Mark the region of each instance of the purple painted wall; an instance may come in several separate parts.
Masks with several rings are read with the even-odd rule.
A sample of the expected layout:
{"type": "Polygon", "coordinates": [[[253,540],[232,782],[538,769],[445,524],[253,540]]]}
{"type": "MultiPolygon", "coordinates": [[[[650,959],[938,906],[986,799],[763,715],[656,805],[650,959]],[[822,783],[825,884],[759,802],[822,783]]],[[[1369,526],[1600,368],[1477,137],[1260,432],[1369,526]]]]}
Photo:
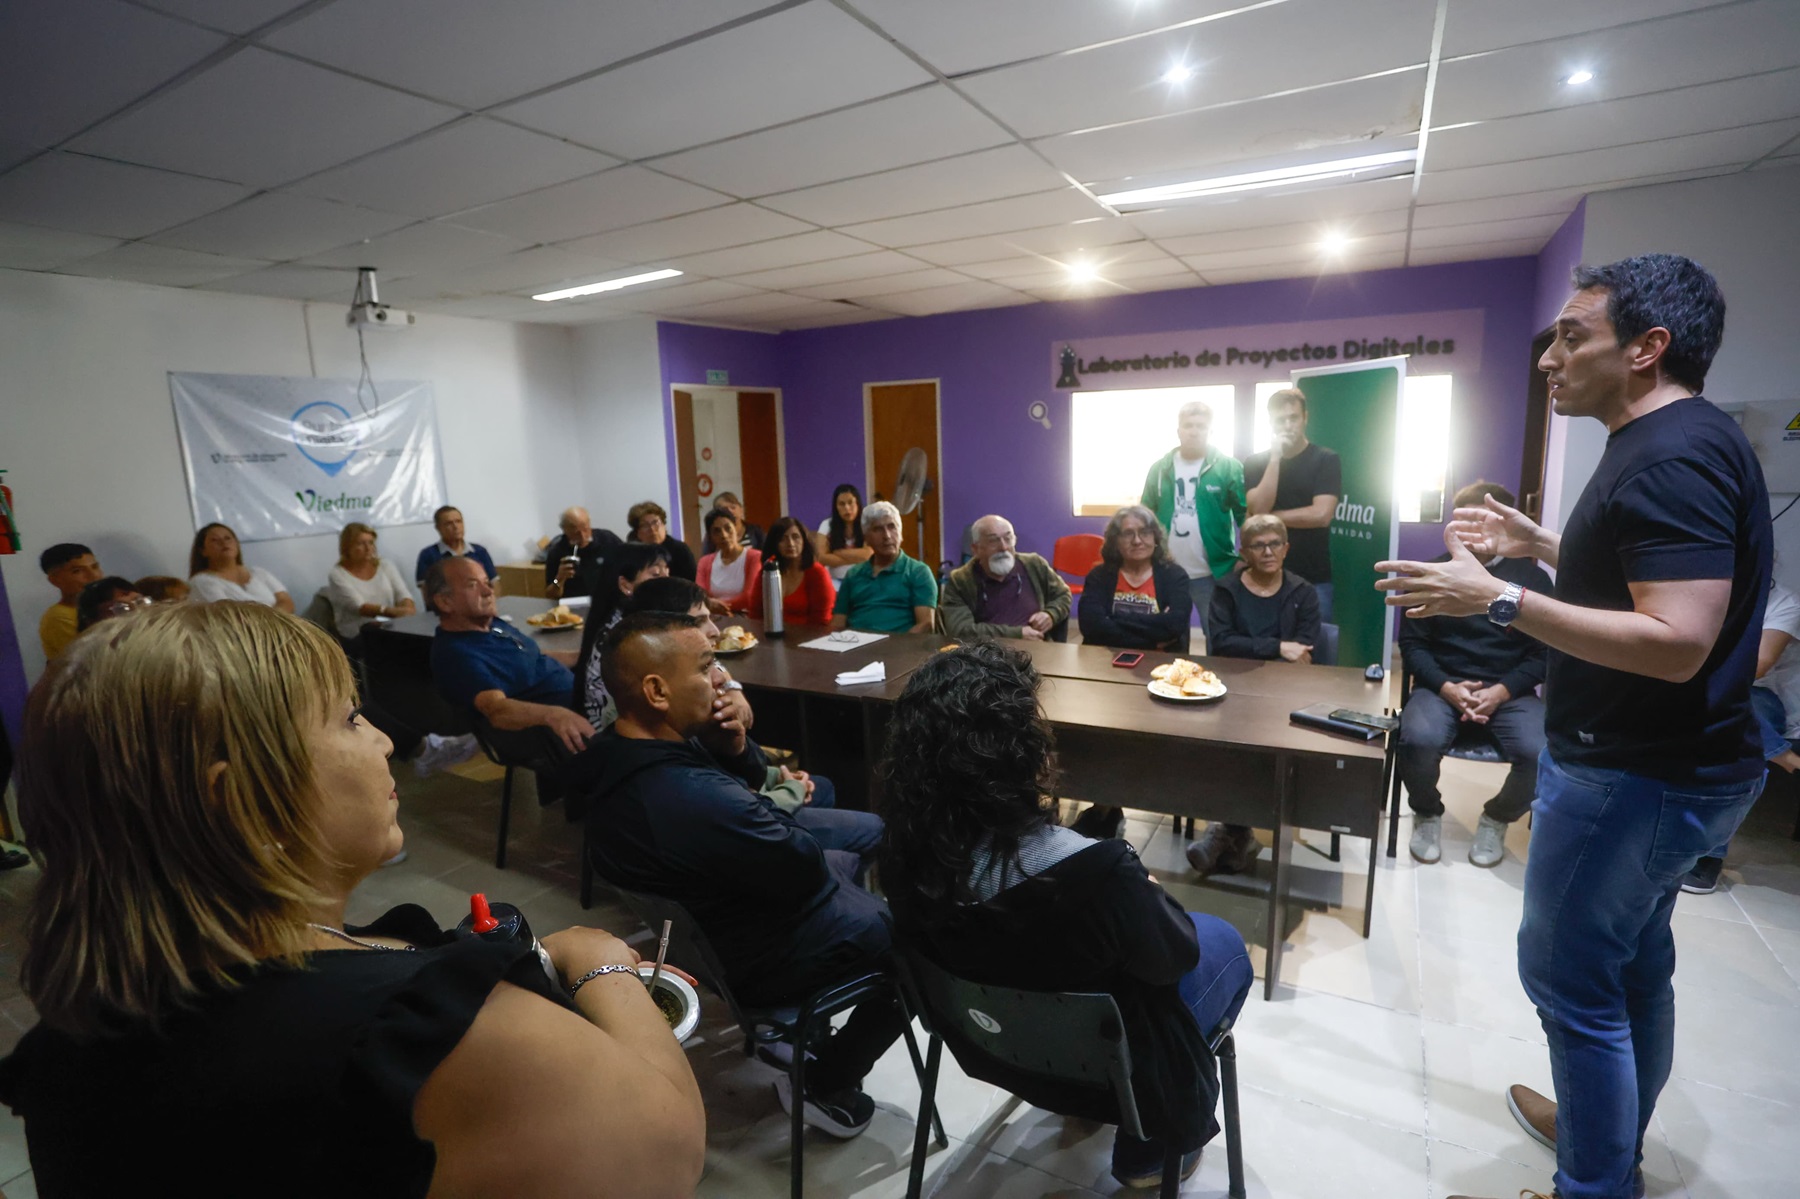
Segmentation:
{"type": "Polygon", "coordinates": [[[0,716],[16,754],[22,728],[23,713],[28,687],[4,581],[0,577],[0,716]]]}
{"type": "Polygon", "coordinates": [[[1551,326],[1570,294],[1571,270],[1580,263],[1584,235],[1586,197],[1584,196],[1537,256],[1537,279],[1531,315],[1531,328],[1533,335],[1551,326]]]}

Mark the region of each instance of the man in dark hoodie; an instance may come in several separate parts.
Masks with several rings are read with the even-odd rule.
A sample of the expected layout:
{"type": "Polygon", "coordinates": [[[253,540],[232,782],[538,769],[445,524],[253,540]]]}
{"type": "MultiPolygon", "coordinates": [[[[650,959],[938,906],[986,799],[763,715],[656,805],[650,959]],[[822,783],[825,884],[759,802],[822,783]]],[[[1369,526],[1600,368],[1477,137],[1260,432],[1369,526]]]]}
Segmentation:
{"type": "MultiPolygon", "coordinates": [[[[888,951],[891,941],[884,903],[853,882],[859,859],[851,853],[824,849],[807,830],[755,791],[766,776],[766,757],[742,729],[723,730],[711,719],[718,671],[712,646],[697,617],[644,611],[627,617],[608,633],[603,652],[604,680],[619,712],[604,740],[603,766],[588,819],[587,852],[597,874],[615,886],[676,900],[689,910],[717,951],[729,985],[741,1000],[759,1006],[791,1003],[888,951]]],[[[808,1066],[805,1122],[841,1139],[861,1134],[873,1116],[874,1103],[860,1088],[863,1077],[905,1027],[900,1007],[892,997],[863,1002],[808,1066]]],[[[775,1084],[783,1107],[791,1112],[793,1099],[785,1073],[775,1084]]]]}

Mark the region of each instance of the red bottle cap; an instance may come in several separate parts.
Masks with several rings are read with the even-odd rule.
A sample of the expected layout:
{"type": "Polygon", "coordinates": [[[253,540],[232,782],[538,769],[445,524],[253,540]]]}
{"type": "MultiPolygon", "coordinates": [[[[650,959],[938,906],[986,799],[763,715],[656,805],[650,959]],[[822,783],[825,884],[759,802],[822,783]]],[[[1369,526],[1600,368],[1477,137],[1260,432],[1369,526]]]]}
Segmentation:
{"type": "Polygon", "coordinates": [[[498,927],[500,921],[491,914],[489,904],[484,894],[476,893],[471,895],[472,930],[477,933],[485,933],[498,927]]]}

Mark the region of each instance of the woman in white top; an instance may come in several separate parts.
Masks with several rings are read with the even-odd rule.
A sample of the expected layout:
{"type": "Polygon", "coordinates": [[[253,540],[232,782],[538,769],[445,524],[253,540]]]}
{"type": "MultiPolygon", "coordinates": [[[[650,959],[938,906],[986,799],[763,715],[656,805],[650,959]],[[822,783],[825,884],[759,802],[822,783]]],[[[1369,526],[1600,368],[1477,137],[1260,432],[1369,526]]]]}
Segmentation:
{"type": "Polygon", "coordinates": [[[706,534],[715,551],[700,558],[697,569],[697,582],[709,595],[709,608],[718,616],[747,612],[749,606],[751,589],[759,574],[761,553],[741,543],[739,523],[731,512],[717,507],[706,516],[705,527],[706,534]]]}
{"type": "Polygon", "coordinates": [[[860,518],[863,504],[860,491],[853,484],[838,485],[833,494],[833,516],[820,524],[815,549],[816,560],[828,568],[834,584],[840,584],[853,567],[869,559],[873,552],[863,545],[860,518]]]}
{"type": "Polygon", "coordinates": [[[376,556],[376,530],[362,522],[351,522],[340,532],[340,560],[329,573],[327,588],[338,636],[347,641],[358,637],[365,625],[378,618],[392,618],[412,615],[416,608],[403,578],[393,562],[376,556]]]}
{"type": "Polygon", "coordinates": [[[243,565],[240,544],[233,530],[221,522],[203,526],[196,534],[190,553],[190,582],[193,598],[201,602],[232,600],[260,603],[290,614],[295,611],[294,602],[282,583],[266,570],[243,565]]]}

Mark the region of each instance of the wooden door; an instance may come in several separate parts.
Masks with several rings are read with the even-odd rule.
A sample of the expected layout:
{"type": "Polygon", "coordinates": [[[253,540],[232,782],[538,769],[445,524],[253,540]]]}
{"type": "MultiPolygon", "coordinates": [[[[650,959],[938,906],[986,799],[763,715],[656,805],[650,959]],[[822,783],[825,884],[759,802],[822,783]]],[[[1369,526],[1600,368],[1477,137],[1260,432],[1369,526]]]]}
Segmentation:
{"type": "Polygon", "coordinates": [[[780,455],[776,394],[766,391],[739,391],[737,398],[740,459],[739,467],[743,489],[741,497],[747,521],[766,529],[783,515],[781,492],[780,455]]]}
{"type": "Polygon", "coordinates": [[[869,419],[867,423],[871,500],[876,495],[894,502],[901,460],[910,448],[924,449],[927,460],[927,478],[930,488],[918,508],[902,517],[903,547],[908,554],[920,557],[935,573],[942,559],[941,494],[938,386],[935,381],[870,385],[868,391],[869,419]],[[925,517],[924,550],[920,550],[919,519],[925,517]]]}
{"type": "Polygon", "coordinates": [[[701,500],[697,490],[697,462],[696,458],[693,397],[690,392],[678,389],[673,392],[673,409],[676,439],[678,488],[677,504],[683,541],[695,550],[697,556],[703,552],[701,545],[704,533],[695,517],[701,500]]]}
{"type": "Polygon", "coordinates": [[[1532,342],[1528,384],[1527,407],[1518,497],[1520,510],[1535,521],[1541,518],[1549,430],[1552,415],[1547,386],[1547,377],[1537,364],[1554,337],[1554,329],[1542,333],[1532,342]]]}

